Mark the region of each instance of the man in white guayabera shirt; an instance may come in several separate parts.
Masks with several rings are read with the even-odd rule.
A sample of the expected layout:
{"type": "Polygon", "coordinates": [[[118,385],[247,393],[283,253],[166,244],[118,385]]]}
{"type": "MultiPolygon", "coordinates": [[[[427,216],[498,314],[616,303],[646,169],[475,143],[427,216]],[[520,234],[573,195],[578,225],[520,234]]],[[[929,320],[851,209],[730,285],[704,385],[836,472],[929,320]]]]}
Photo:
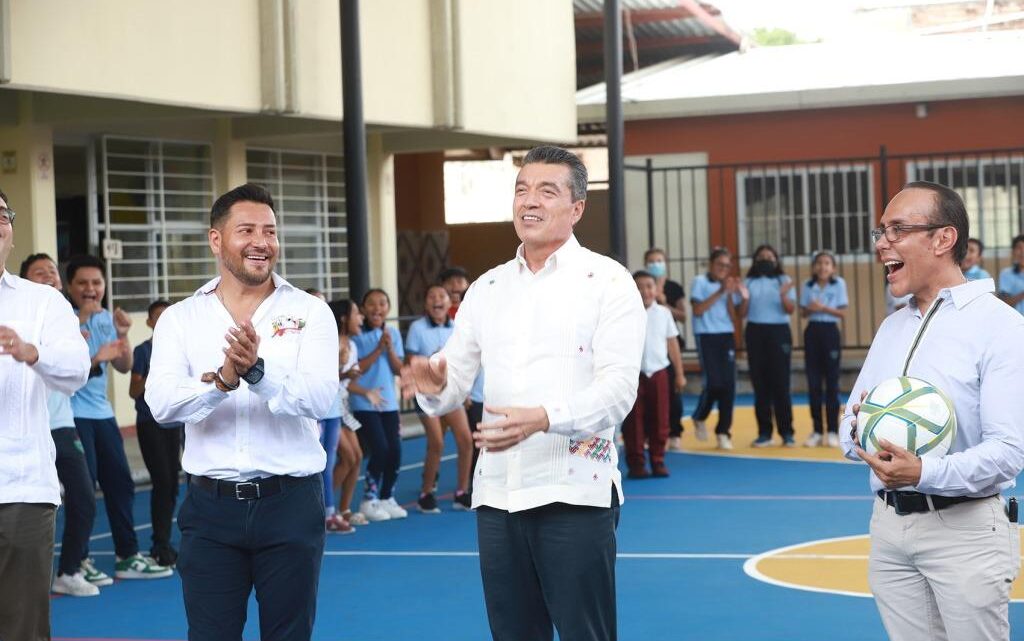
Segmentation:
{"type": "Polygon", "coordinates": [[[55,463],[56,449],[50,434],[47,404],[48,388],[70,394],[86,383],[90,367],[89,351],[69,303],[52,287],[30,282],[6,271],[6,261],[13,246],[15,213],[8,205],[6,194],[0,193],[0,640],[50,639],[49,592],[52,567],[56,508],[60,503],[60,491],[55,463]]]}
{"type": "Polygon", "coordinates": [[[959,267],[968,247],[968,217],[959,194],[935,183],[909,183],[888,203],[878,229],[871,232],[894,296],[913,295],[910,304],[884,319],[851,393],[841,432],[841,447],[848,458],[865,460],[871,468],[870,485],[876,496],[870,528],[869,582],[891,641],[992,641],[1009,639],[1008,606],[1011,585],[1020,566],[1019,530],[1013,510],[1005,509],[1000,492],[1012,488],[1024,465],[1024,403],[1021,392],[1024,375],[1024,318],[995,296],[991,278],[967,282],[959,267]],[[953,401],[958,428],[955,440],[947,456],[921,458],[884,440],[877,456],[860,449],[855,443],[856,414],[864,394],[883,380],[902,375],[922,379],[942,390],[953,401]]]}
{"type": "Polygon", "coordinates": [[[606,641],[616,638],[615,580],[616,528],[622,495],[613,433],[635,403],[647,317],[631,275],[617,262],[581,247],[572,232],[585,207],[587,172],[576,155],[556,147],[538,147],[527,153],[515,184],[514,225],[522,244],[512,260],[485,273],[469,289],[461,305],[453,334],[442,352],[429,359],[417,356],[403,371],[403,388],[429,415],[441,415],[463,402],[481,365],[486,370],[484,419],[474,437],[482,451],[474,473],[473,507],[477,510],[481,570],[491,632],[495,641],[550,640],[556,628],[562,641],[606,641]]]}

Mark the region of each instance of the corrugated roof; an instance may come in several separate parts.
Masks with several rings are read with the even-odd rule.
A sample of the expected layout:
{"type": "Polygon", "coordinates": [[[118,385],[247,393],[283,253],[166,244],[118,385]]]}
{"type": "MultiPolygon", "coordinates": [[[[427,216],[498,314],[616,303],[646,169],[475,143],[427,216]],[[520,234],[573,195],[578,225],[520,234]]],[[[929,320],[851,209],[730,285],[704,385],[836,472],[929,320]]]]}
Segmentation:
{"type": "MultiPolygon", "coordinates": [[[[621,83],[625,117],[629,119],[777,110],[1006,95],[1024,95],[1024,32],[997,32],[986,34],[962,34],[922,37],[904,37],[882,42],[827,43],[758,48],[721,55],[688,56],[625,75],[621,83]]],[[[577,95],[580,122],[603,120],[604,83],[580,90],[577,95]]]]}

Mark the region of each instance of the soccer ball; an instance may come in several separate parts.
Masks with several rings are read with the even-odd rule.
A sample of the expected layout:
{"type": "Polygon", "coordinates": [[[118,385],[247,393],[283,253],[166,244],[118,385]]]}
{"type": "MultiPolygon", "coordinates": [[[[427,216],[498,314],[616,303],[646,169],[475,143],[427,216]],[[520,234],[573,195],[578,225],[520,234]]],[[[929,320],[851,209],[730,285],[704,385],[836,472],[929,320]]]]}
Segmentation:
{"type": "Polygon", "coordinates": [[[920,457],[942,457],[948,452],[956,436],[956,417],[952,402],[940,389],[923,380],[910,377],[895,377],[883,381],[872,389],[861,404],[857,418],[858,442],[861,448],[870,453],[875,453],[881,449],[879,441],[883,439],[904,448],[920,457]]]}

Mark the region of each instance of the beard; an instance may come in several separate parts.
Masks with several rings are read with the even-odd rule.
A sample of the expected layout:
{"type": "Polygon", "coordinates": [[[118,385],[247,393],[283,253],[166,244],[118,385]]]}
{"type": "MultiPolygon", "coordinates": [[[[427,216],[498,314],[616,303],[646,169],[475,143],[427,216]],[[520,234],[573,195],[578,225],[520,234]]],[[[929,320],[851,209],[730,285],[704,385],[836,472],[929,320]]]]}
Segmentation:
{"type": "Polygon", "coordinates": [[[273,256],[267,254],[267,271],[263,273],[257,271],[246,267],[245,260],[241,255],[232,255],[224,253],[222,257],[223,264],[234,277],[247,286],[258,286],[267,282],[271,277],[276,261],[273,256]]]}

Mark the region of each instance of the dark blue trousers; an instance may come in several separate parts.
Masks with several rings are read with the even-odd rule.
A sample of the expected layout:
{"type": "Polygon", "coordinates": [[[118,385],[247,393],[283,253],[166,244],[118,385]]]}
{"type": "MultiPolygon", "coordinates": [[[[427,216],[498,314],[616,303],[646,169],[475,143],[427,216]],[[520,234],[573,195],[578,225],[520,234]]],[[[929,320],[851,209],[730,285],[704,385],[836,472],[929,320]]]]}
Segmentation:
{"type": "Polygon", "coordinates": [[[75,422],[93,483],[98,482],[104,496],[104,503],[111,529],[116,555],[121,558],[133,556],[139,551],[132,510],[135,489],[125,451],[122,437],[117,422],[113,417],[105,419],[89,419],[75,417],[75,422]]]}
{"type": "Polygon", "coordinates": [[[477,520],[481,571],[486,605],[493,641],[551,641],[556,628],[561,641],[613,641],[617,638],[615,587],[616,531],[620,510],[615,490],[611,508],[585,507],[556,503],[514,513],[487,507],[477,509],[477,520]]]}
{"type": "Polygon", "coordinates": [[[698,405],[691,417],[695,420],[705,421],[716,402],[719,409],[718,423],[715,430],[716,434],[730,435],[736,391],[735,341],[732,333],[696,334],[697,351],[702,371],[702,389],[698,405]]]}
{"type": "Polygon", "coordinates": [[[790,384],[792,336],[789,324],[751,323],[747,322],[745,337],[751,380],[754,391],[755,413],[758,426],[758,438],[771,438],[773,414],[779,435],[784,438],[793,437],[792,404],[790,384]]]}
{"type": "Polygon", "coordinates": [[[239,500],[231,496],[218,496],[191,483],[179,513],[177,522],[182,536],[177,568],[181,577],[190,641],[240,641],[245,622],[248,598],[254,587],[259,607],[261,641],[308,641],[311,637],[315,615],[319,576],[325,540],[323,484],[320,474],[314,474],[289,485],[274,495],[252,500],[239,500]]]}
{"type": "Polygon", "coordinates": [[[80,570],[82,561],[86,554],[95,516],[95,493],[93,480],[90,475],[76,428],[69,427],[51,430],[56,449],[56,466],[59,479],[64,488],[63,506],[65,511],[65,516],[58,570],[59,574],[72,575],[80,570]]]}
{"type": "Polygon", "coordinates": [[[839,384],[841,353],[841,339],[837,323],[819,322],[808,322],[804,335],[806,376],[808,384],[809,406],[815,432],[822,433],[824,426],[831,433],[838,433],[840,405],[839,398],[839,384]],[[822,411],[823,399],[825,407],[825,420],[822,419],[822,411]],[[824,400],[822,389],[824,383],[824,400]]]}
{"type": "Polygon", "coordinates": [[[374,411],[356,411],[352,413],[362,426],[357,432],[363,450],[369,452],[365,481],[367,496],[385,500],[391,498],[398,477],[401,460],[400,418],[397,411],[378,412],[374,411]]]}

